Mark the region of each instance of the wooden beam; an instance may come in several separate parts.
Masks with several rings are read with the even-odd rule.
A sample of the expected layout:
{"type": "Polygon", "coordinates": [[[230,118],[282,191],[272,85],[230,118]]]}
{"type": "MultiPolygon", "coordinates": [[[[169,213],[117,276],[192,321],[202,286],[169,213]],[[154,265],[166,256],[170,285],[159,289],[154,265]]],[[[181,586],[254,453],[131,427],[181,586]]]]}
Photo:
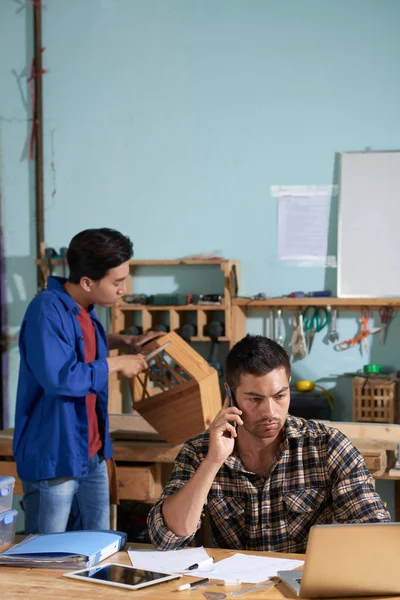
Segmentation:
{"type": "Polygon", "coordinates": [[[238,298],[232,300],[232,305],[241,307],[246,310],[267,310],[271,308],[278,308],[290,310],[295,310],[312,306],[316,306],[336,308],[343,310],[355,311],[360,307],[368,307],[377,309],[382,306],[389,306],[396,310],[400,310],[400,298],[351,298],[319,297],[291,298],[279,297],[268,299],[260,300],[248,298],[238,298]]]}
{"type": "MultiPolygon", "coordinates": [[[[42,78],[41,74],[42,70],[42,4],[41,0],[36,0],[32,5],[34,25],[34,69],[36,75],[33,80],[35,102],[34,111],[31,118],[35,121],[35,193],[36,215],[36,252],[38,259],[42,259],[44,255],[45,236],[44,231],[44,197],[43,174],[43,95],[42,78]]],[[[37,270],[37,281],[38,289],[43,289],[44,283],[42,272],[39,267],[37,270]]]]}

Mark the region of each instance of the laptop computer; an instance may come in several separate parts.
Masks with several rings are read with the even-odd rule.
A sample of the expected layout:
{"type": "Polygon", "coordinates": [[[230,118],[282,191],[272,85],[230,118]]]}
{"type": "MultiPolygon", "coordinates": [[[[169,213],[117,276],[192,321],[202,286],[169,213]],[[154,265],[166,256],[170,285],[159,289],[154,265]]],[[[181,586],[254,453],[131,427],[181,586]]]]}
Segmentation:
{"type": "Polygon", "coordinates": [[[359,523],[355,524],[334,524],[313,526],[310,531],[303,570],[279,571],[276,575],[300,597],[313,598],[327,598],[396,595],[400,595],[400,574],[399,561],[400,539],[400,523],[359,523]]]}

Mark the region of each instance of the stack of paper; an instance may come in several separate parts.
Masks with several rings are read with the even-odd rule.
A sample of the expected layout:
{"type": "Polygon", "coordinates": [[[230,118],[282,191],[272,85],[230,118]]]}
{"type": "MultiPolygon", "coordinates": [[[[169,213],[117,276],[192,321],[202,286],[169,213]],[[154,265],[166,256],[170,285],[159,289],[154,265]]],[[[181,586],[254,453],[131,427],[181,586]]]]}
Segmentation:
{"type": "Polygon", "coordinates": [[[201,563],[210,558],[204,547],[192,547],[187,549],[161,552],[157,550],[128,550],[129,557],[133,566],[137,568],[141,569],[166,573],[179,573],[185,571],[192,565],[201,563]]]}
{"type": "Polygon", "coordinates": [[[266,557],[240,553],[235,553],[231,557],[210,564],[209,556],[203,547],[163,552],[147,550],[135,551],[129,549],[128,553],[133,566],[142,569],[170,573],[183,573],[187,576],[200,577],[207,577],[218,580],[237,579],[244,583],[259,583],[277,575],[278,570],[291,570],[303,565],[304,561],[290,559],[266,557]],[[200,568],[187,571],[188,567],[198,563],[200,568]],[[205,567],[201,565],[206,561],[205,567]]]}

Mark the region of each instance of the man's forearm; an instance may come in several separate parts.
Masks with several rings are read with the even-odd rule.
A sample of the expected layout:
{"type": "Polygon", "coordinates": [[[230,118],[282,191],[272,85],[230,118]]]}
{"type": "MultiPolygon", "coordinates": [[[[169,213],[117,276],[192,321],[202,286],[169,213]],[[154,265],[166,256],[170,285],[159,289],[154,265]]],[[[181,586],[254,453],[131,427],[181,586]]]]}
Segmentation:
{"type": "Polygon", "coordinates": [[[113,350],[120,349],[129,348],[129,342],[127,338],[129,337],[122,334],[108,333],[106,335],[107,339],[108,347],[109,350],[113,350]]]}
{"type": "Polygon", "coordinates": [[[196,529],[209,491],[217,473],[221,465],[208,461],[206,457],[195,473],[182,489],[172,496],[168,496],[163,502],[162,511],[165,525],[178,536],[187,536],[193,533],[196,529]]]}

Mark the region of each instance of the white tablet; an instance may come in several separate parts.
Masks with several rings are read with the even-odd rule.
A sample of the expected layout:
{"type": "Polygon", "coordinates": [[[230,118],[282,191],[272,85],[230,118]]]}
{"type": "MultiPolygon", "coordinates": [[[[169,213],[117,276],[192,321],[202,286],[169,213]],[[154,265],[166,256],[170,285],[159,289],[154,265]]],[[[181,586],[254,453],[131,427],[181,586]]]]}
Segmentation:
{"type": "Polygon", "coordinates": [[[132,566],[123,565],[115,563],[107,564],[77,571],[65,573],[63,575],[72,579],[126,588],[132,590],[136,590],[145,587],[180,578],[180,574],[168,574],[138,569],[132,566]]]}

